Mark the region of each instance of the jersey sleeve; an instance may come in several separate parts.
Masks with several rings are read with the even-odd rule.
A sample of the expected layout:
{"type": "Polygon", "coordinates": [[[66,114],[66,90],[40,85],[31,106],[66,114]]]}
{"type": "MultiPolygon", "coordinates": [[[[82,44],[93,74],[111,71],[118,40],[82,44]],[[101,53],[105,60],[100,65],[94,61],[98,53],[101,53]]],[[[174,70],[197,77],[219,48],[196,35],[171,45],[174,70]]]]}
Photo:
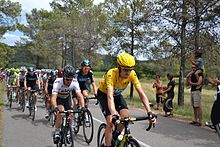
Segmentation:
{"type": "Polygon", "coordinates": [[[53,85],[52,94],[58,94],[58,93],[59,87],[58,89],[60,82],[61,81],[55,80],[53,85]]]}
{"type": "Polygon", "coordinates": [[[132,74],[131,77],[131,81],[134,86],[134,87],[139,88],[137,87],[141,87],[141,85],[137,76],[136,72],[134,70],[130,73],[132,74]]]}
{"type": "Polygon", "coordinates": [[[78,93],[82,91],[81,90],[79,86],[79,83],[76,81],[74,81],[73,84],[74,84],[73,88],[77,94],[78,93]]]}
{"type": "Polygon", "coordinates": [[[110,70],[106,73],[105,78],[106,83],[104,84],[106,84],[106,88],[113,88],[114,86],[114,82],[113,84],[114,78],[113,72],[114,71],[110,70]]]}

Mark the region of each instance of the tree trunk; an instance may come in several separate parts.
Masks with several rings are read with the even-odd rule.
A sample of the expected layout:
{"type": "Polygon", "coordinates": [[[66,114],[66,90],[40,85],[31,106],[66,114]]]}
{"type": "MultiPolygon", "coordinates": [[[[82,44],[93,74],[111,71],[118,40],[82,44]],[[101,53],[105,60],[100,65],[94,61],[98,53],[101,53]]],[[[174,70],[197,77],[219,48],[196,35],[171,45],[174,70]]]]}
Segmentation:
{"type": "Polygon", "coordinates": [[[178,105],[182,106],[183,104],[184,106],[184,81],[185,65],[185,59],[186,61],[185,52],[186,54],[185,46],[186,24],[187,24],[186,17],[187,11],[186,2],[187,1],[183,0],[182,9],[182,17],[181,34],[181,54],[180,73],[179,80],[178,101],[178,105]]]}
{"type": "Polygon", "coordinates": [[[38,70],[39,67],[40,59],[38,55],[36,57],[36,67],[38,70]]]}
{"type": "Polygon", "coordinates": [[[194,34],[195,40],[194,44],[195,46],[195,50],[197,50],[198,49],[200,44],[199,39],[199,35],[200,21],[199,8],[199,4],[198,0],[195,0],[195,30],[194,34]]]}
{"type": "MultiPolygon", "coordinates": [[[[133,18],[134,14],[132,14],[131,27],[131,55],[134,56],[134,24],[133,21],[134,23],[133,18]]],[[[134,90],[133,85],[131,82],[130,91],[130,99],[134,98],[133,97],[133,92],[134,90]]]]}

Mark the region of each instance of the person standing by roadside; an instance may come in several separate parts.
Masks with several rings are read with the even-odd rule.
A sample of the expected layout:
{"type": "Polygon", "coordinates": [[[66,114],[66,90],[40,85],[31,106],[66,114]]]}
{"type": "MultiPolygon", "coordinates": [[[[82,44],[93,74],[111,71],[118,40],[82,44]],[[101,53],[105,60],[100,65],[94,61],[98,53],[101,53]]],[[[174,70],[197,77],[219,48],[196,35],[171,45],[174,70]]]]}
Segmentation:
{"type": "MultiPolygon", "coordinates": [[[[169,81],[167,85],[166,91],[165,89],[162,93],[162,94],[167,93],[167,100],[171,99],[169,103],[171,108],[173,108],[173,102],[172,101],[174,97],[175,80],[174,82],[173,78],[173,75],[168,73],[167,76],[167,78],[169,81]]],[[[173,109],[171,109],[169,115],[165,110],[165,117],[169,116],[173,116],[173,109]]]]}
{"type": "Polygon", "coordinates": [[[156,75],[155,78],[155,80],[153,84],[153,88],[156,88],[156,110],[160,110],[160,105],[162,97],[161,99],[160,95],[162,95],[162,81],[160,79],[160,75],[156,75]]]}
{"type": "Polygon", "coordinates": [[[193,72],[190,79],[189,78],[189,83],[191,86],[191,101],[194,112],[194,121],[190,122],[190,124],[197,126],[201,126],[202,124],[202,116],[201,99],[202,84],[203,80],[203,74],[201,73],[198,74],[199,77],[197,81],[196,72],[198,70],[198,66],[196,65],[192,65],[193,71],[193,72]],[[197,88],[198,87],[200,88],[197,88]]]}

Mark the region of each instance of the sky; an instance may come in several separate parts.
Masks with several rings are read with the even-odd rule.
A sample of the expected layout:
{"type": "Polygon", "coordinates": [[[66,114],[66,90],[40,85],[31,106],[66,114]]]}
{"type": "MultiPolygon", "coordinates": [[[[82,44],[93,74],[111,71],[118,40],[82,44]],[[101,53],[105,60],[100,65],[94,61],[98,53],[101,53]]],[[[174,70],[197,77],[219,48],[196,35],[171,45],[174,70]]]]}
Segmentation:
{"type": "MultiPolygon", "coordinates": [[[[21,17],[18,18],[19,22],[23,24],[26,22],[25,19],[25,15],[26,13],[30,13],[32,9],[36,8],[37,9],[42,9],[51,10],[49,3],[53,1],[54,0],[10,0],[13,2],[19,2],[22,6],[22,12],[21,17]]],[[[7,32],[0,41],[1,42],[5,43],[12,46],[15,45],[15,42],[20,40],[20,37],[23,37],[23,34],[21,32],[17,31],[13,32],[7,32]]],[[[94,0],[94,4],[97,4],[101,2],[104,2],[104,0],[94,0]]]]}

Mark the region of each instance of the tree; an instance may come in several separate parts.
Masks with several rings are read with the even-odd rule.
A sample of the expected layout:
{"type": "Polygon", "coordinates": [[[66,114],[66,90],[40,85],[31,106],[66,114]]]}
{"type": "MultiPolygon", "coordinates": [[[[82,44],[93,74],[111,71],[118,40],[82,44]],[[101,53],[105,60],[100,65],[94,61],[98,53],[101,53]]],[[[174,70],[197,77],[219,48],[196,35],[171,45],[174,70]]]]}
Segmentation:
{"type": "Polygon", "coordinates": [[[18,23],[17,16],[19,16],[21,12],[21,5],[17,2],[12,2],[9,0],[1,0],[0,3],[0,40],[4,34],[8,31],[14,31],[16,28],[16,24],[18,23]]]}
{"type": "MultiPolygon", "coordinates": [[[[216,0],[212,1],[204,1],[196,0],[192,1],[186,0],[179,1],[171,0],[167,0],[163,1],[159,0],[157,2],[158,7],[157,8],[159,16],[156,22],[160,34],[156,39],[169,41],[173,46],[172,54],[180,57],[180,72],[179,85],[178,104],[183,106],[184,102],[184,80],[185,68],[186,58],[188,54],[192,52],[200,46],[209,48],[201,42],[200,43],[201,37],[200,35],[203,29],[205,29],[205,32],[210,32],[207,34],[213,34],[217,32],[215,31],[210,31],[214,29],[213,28],[217,29],[220,24],[211,22],[214,20],[218,22],[220,18],[213,14],[217,12],[211,10],[215,10],[219,7],[219,1],[216,0]]],[[[206,41],[211,38],[205,38],[206,41]]]]}
{"type": "Polygon", "coordinates": [[[11,59],[14,55],[15,54],[15,50],[11,47],[3,43],[0,43],[0,53],[1,51],[0,58],[0,67],[7,67],[7,65],[11,59]]]}

